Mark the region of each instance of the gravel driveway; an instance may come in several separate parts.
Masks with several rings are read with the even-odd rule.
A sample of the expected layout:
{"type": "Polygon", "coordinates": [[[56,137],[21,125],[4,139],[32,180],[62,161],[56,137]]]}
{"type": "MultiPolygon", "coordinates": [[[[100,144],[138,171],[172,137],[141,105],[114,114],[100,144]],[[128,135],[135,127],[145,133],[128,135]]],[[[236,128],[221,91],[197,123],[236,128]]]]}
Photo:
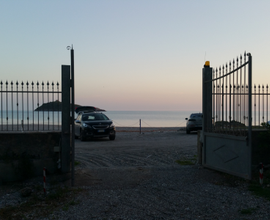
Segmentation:
{"type": "Polygon", "coordinates": [[[76,168],[75,185],[87,190],[74,198],[79,204],[70,207],[68,211],[59,210],[50,215],[48,219],[54,218],[59,219],[270,219],[270,202],[264,199],[253,196],[247,189],[247,182],[241,179],[235,178],[206,169],[199,165],[180,165],[175,161],[195,161],[197,138],[196,133],[188,135],[176,129],[167,129],[147,131],[140,134],[131,130],[117,133],[116,141],[102,140],[93,140],[85,142],[76,141],[76,160],[80,163],[76,168]]]}
{"type": "MultiPolygon", "coordinates": [[[[270,219],[270,201],[254,196],[247,188],[249,183],[242,179],[203,168],[201,165],[196,164],[197,144],[197,133],[187,135],[184,130],[180,131],[176,128],[166,128],[144,129],[141,135],[132,128],[119,128],[115,141],[104,139],[91,140],[83,142],[75,140],[76,154],[75,189],[82,189],[78,193],[70,195],[70,202],[60,200],[54,210],[46,212],[46,217],[37,217],[38,206],[33,205],[33,211],[27,214],[25,219],[58,219],[62,220],[91,219],[192,219],[270,219]],[[185,161],[195,163],[192,165],[181,165],[185,161]]],[[[18,192],[9,193],[2,188],[0,195],[3,201],[2,205],[14,205],[22,202],[18,192]]],[[[13,219],[18,219],[14,210],[13,219]]],[[[70,180],[64,184],[70,187],[70,180]]]]}

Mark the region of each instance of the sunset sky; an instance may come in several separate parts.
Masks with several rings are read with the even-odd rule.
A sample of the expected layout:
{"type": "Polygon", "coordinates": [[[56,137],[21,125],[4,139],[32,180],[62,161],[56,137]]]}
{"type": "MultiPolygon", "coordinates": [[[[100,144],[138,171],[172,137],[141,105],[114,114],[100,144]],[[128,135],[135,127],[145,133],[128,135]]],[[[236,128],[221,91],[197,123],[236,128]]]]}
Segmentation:
{"type": "Polygon", "coordinates": [[[246,51],[251,53],[253,57],[253,82],[257,84],[265,84],[270,83],[270,32],[269,24],[270,18],[270,0],[229,0],[225,1],[207,0],[195,0],[191,1],[177,0],[118,0],[36,1],[32,0],[16,1],[0,1],[0,12],[1,47],[0,56],[0,80],[7,81],[38,81],[61,82],[61,65],[70,65],[70,52],[65,48],[73,44],[75,56],[75,100],[77,104],[95,106],[109,110],[201,110],[202,70],[205,61],[209,59],[211,67],[218,67],[230,61],[246,51]]]}

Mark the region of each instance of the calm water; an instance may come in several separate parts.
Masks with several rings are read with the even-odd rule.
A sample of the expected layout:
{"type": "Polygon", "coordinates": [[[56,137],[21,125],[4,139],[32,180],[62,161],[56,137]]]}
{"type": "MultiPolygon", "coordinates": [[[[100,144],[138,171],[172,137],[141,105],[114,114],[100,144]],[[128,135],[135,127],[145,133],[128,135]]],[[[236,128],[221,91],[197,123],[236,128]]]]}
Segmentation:
{"type": "Polygon", "coordinates": [[[23,120],[23,124],[44,124],[42,123],[47,124],[53,125],[51,124],[57,125],[61,124],[61,112],[48,112],[28,111],[30,112],[24,111],[4,111],[3,109],[2,113],[0,110],[0,124],[5,124],[3,125],[10,124],[8,125],[15,124],[21,124],[23,120]]]}
{"type": "Polygon", "coordinates": [[[141,126],[144,127],[180,127],[185,126],[185,118],[189,117],[189,115],[193,112],[191,111],[107,111],[105,114],[111,119],[113,120],[116,126],[135,127],[139,126],[140,120],[141,118],[141,126]]]}
{"type": "MultiPolygon", "coordinates": [[[[105,114],[112,120],[113,120],[115,125],[119,127],[140,127],[140,118],[141,120],[141,127],[185,127],[186,122],[185,118],[188,118],[191,113],[201,112],[199,111],[106,111],[105,114]]],[[[0,109],[0,124],[6,125],[17,124],[21,124],[23,119],[23,124],[36,124],[57,125],[61,125],[61,112],[51,112],[43,111],[37,112],[29,111],[27,114],[27,111],[14,111],[12,115],[11,111],[7,112],[3,110],[2,112],[0,109]]],[[[261,118],[259,124],[259,119],[258,117],[252,122],[258,126],[261,122],[268,121],[270,117],[265,116],[265,120],[261,118]]],[[[261,112],[262,117],[265,113],[261,112]]],[[[258,115],[258,113],[255,114],[258,115]]]]}
{"type": "MultiPolygon", "coordinates": [[[[108,111],[104,113],[109,117],[109,118],[113,120],[115,125],[119,127],[139,127],[140,120],[141,118],[141,127],[181,127],[185,126],[185,118],[188,117],[192,113],[197,111],[108,111]]],[[[36,125],[37,123],[42,124],[43,122],[47,124],[61,124],[61,112],[28,112],[30,113],[19,111],[14,111],[12,115],[12,112],[8,111],[8,112],[2,111],[4,112],[0,112],[1,121],[0,122],[2,124],[12,124],[12,118],[13,116],[13,124],[21,123],[22,119],[26,125],[27,123],[31,124],[34,122],[36,125]]]]}

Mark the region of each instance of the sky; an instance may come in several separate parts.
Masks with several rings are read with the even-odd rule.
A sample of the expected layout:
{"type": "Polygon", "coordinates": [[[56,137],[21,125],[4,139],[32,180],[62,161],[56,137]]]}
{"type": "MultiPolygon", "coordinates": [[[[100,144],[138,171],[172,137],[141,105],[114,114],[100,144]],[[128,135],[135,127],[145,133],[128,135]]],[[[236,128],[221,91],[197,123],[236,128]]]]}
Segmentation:
{"type": "Polygon", "coordinates": [[[1,61],[0,70],[0,80],[7,81],[61,82],[61,65],[70,65],[70,52],[66,47],[73,45],[74,50],[75,80],[75,104],[96,106],[110,111],[116,110],[173,111],[195,110],[202,111],[202,69],[205,61],[210,61],[210,66],[214,68],[219,67],[233,60],[245,52],[251,53],[253,60],[253,82],[257,84],[267,84],[270,80],[270,30],[269,26],[270,16],[270,0],[229,0],[225,1],[209,0],[194,0],[190,1],[176,0],[81,0],[74,1],[62,0],[36,1],[32,0],[16,1],[12,0],[6,1],[1,0],[0,5],[0,18],[1,44],[0,57],[1,61]]]}

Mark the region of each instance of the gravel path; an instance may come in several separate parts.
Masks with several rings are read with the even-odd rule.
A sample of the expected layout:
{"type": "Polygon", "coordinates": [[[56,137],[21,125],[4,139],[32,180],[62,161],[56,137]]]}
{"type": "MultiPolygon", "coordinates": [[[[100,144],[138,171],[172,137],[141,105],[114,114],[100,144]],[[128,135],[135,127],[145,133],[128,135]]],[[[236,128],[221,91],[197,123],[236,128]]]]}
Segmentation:
{"type": "MultiPolygon", "coordinates": [[[[197,133],[187,135],[182,131],[172,128],[153,130],[145,130],[140,134],[132,129],[119,128],[115,142],[105,139],[82,142],[76,139],[76,160],[80,163],[76,167],[75,186],[85,190],[70,199],[75,203],[66,209],[59,208],[45,218],[32,218],[36,219],[104,219],[231,219],[270,219],[270,201],[252,195],[247,189],[248,183],[244,180],[203,168],[199,165],[180,165],[176,161],[196,161],[197,133]]],[[[65,184],[70,186],[70,181],[65,184]]]]}
{"type": "Polygon", "coordinates": [[[84,142],[76,141],[76,160],[81,162],[77,168],[75,180],[76,185],[87,189],[87,193],[79,195],[76,199],[80,204],[70,207],[69,211],[59,211],[52,214],[49,219],[54,217],[58,219],[270,219],[270,202],[252,195],[247,189],[247,183],[241,179],[235,178],[228,179],[228,176],[203,168],[199,165],[180,165],[176,163],[177,160],[184,161],[184,160],[195,161],[197,138],[196,133],[187,136],[184,131],[177,131],[177,129],[168,129],[154,130],[150,129],[142,134],[131,132],[119,132],[115,141],[99,140],[84,142]]]}
{"type": "MultiPolygon", "coordinates": [[[[59,211],[50,216],[49,220],[54,217],[57,219],[270,219],[269,208],[269,203],[262,199],[256,198],[249,193],[246,188],[240,185],[231,186],[222,184],[222,179],[215,178],[215,174],[197,167],[162,167],[137,170],[142,173],[140,177],[127,185],[120,184],[116,185],[116,181],[112,181],[111,185],[101,186],[98,185],[85,188],[89,191],[75,199],[81,202],[77,206],[73,206],[67,211],[59,211]],[[252,210],[252,215],[242,214],[240,213],[245,210],[252,210]]],[[[133,175],[136,170],[125,170],[133,175]]],[[[118,181],[122,181],[121,177],[118,181]]],[[[107,170],[108,173],[112,172],[107,170]]]]}

